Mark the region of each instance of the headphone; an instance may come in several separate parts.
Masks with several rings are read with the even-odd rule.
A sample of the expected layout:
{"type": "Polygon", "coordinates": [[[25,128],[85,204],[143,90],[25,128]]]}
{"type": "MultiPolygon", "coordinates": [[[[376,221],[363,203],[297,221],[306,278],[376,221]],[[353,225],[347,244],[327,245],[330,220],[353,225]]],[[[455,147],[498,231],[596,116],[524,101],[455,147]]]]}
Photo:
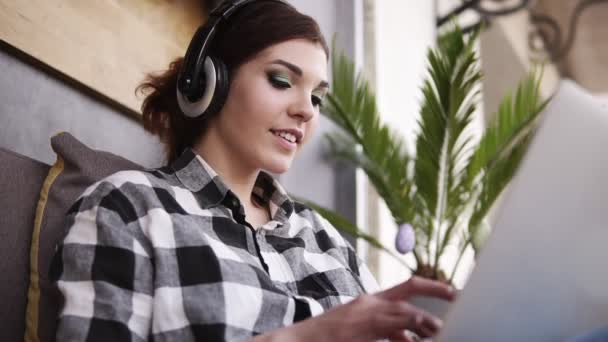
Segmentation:
{"type": "Polygon", "coordinates": [[[178,75],[176,89],[178,105],[185,116],[189,118],[199,118],[219,111],[225,102],[229,88],[229,79],[227,67],[221,60],[209,54],[208,50],[219,25],[244,6],[255,1],[270,1],[277,2],[293,7],[284,0],[224,0],[210,13],[207,22],[198,28],[189,45],[178,75]]]}

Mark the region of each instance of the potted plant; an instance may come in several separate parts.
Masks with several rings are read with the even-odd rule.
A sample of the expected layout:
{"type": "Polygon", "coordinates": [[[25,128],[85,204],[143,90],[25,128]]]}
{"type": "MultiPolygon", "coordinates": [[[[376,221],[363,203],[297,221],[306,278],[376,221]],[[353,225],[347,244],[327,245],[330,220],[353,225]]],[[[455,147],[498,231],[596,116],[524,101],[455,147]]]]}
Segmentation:
{"type": "MultiPolygon", "coordinates": [[[[407,265],[415,275],[451,283],[469,245],[477,253],[489,229],[485,219],[490,208],[514,175],[534,134],[535,121],[546,103],[542,101],[539,92],[541,72],[532,71],[520,82],[514,95],[506,95],[498,108],[493,121],[489,122],[480,140],[476,142],[468,129],[477,106],[476,99],[482,76],[474,46],[479,33],[464,34],[455,24],[450,29],[439,37],[437,47],[428,51],[428,74],[422,86],[422,101],[414,154],[410,155],[406,150],[402,138],[380,119],[374,94],[366,81],[343,54],[333,53],[333,87],[322,110],[323,114],[341,128],[341,132],[326,135],[330,157],[349,161],[363,170],[390,211],[399,228],[396,234],[396,249],[402,253],[412,253],[417,264],[407,265]],[[458,255],[453,269],[443,269],[440,262],[450,244],[457,247],[458,255]]],[[[395,256],[392,251],[335,212],[306,201],[338,228],[348,232],[395,256]]]]}

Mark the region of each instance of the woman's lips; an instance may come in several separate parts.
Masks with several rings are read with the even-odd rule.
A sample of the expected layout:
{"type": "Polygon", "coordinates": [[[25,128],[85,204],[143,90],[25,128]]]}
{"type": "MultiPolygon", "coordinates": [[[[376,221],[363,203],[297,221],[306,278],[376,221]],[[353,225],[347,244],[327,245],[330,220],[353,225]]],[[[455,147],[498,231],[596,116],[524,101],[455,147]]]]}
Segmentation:
{"type": "Polygon", "coordinates": [[[281,148],[288,151],[292,151],[296,149],[297,147],[297,143],[293,142],[291,142],[280,136],[272,132],[271,133],[277,143],[281,148]]]}

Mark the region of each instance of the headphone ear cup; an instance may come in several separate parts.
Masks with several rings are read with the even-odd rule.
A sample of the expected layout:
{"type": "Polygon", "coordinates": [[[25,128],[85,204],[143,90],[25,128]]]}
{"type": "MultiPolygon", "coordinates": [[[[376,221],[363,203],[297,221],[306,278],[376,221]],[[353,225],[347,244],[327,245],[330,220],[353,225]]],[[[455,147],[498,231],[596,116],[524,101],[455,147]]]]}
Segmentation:
{"type": "Polygon", "coordinates": [[[223,75],[218,73],[217,60],[216,60],[208,56],[205,59],[201,77],[199,87],[204,88],[199,96],[194,100],[186,94],[181,93],[179,87],[176,87],[177,102],[180,108],[186,117],[193,118],[197,118],[205,114],[208,110],[212,103],[217,91],[217,83],[218,77],[223,77],[223,75]]]}
{"type": "Polygon", "coordinates": [[[212,56],[209,56],[213,63],[216,78],[214,92],[210,103],[207,109],[203,114],[203,116],[207,116],[212,115],[220,111],[224,104],[228,95],[230,85],[229,74],[226,65],[219,59],[212,56]]]}

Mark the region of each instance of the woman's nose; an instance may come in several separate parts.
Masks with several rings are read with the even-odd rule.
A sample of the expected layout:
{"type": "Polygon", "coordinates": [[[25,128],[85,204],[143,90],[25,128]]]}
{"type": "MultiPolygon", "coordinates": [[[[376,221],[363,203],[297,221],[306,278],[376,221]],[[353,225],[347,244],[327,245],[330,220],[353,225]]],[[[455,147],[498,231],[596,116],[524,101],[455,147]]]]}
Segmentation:
{"type": "Polygon", "coordinates": [[[315,113],[315,108],[312,103],[310,95],[303,95],[296,101],[290,106],[288,113],[290,116],[295,117],[301,121],[306,122],[310,120],[314,117],[315,113]]]}

